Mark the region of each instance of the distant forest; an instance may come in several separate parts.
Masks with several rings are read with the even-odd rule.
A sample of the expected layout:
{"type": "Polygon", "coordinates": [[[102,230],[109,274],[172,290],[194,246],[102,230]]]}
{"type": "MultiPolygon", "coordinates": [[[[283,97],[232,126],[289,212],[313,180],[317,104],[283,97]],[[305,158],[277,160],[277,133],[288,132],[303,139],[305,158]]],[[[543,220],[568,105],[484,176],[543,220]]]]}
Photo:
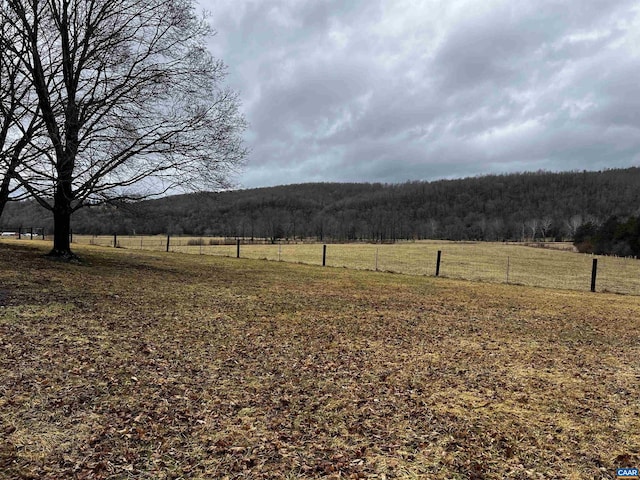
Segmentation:
{"type": "Polygon", "coordinates": [[[617,217],[613,216],[603,223],[598,225],[591,222],[585,223],[578,228],[574,237],[574,243],[578,250],[584,253],[607,254],[612,254],[625,257],[632,256],[636,257],[640,256],[640,217],[629,217],[624,221],[620,221],[617,217]]]}
{"type": "MultiPolygon", "coordinates": [[[[92,234],[169,234],[199,235],[294,241],[298,240],[387,242],[416,239],[485,240],[499,241],[506,240],[573,239],[580,226],[590,224],[591,232],[614,216],[622,222],[631,217],[640,215],[640,167],[592,172],[587,171],[556,173],[542,172],[483,176],[454,180],[418,181],[399,184],[363,183],[314,183],[213,193],[203,193],[171,196],[153,200],[92,206],[81,209],[72,218],[73,233],[92,234]]],[[[25,227],[43,227],[49,232],[53,229],[50,215],[32,200],[9,204],[0,221],[3,230],[25,227]]]]}

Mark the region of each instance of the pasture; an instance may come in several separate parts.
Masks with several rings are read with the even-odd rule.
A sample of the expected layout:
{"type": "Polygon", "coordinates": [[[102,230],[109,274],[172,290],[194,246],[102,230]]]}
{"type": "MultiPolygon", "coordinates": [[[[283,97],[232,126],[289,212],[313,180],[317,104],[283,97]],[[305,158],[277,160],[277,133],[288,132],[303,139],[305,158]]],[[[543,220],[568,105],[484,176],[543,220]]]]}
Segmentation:
{"type": "Polygon", "coordinates": [[[640,467],[640,302],[633,296],[537,288],[408,275],[277,262],[74,245],[83,262],[66,264],[44,259],[47,242],[0,241],[0,479],[356,478],[503,479],[614,479],[616,467],[640,467]]]}
{"type": "MultiPolygon", "coordinates": [[[[571,252],[571,244],[555,244],[553,249],[530,246],[543,244],[511,244],[496,242],[472,242],[419,241],[380,245],[370,244],[327,244],[326,266],[382,271],[418,275],[435,275],[437,254],[440,249],[442,255],[439,274],[444,277],[489,282],[586,291],[590,290],[593,257],[598,259],[596,291],[640,295],[640,259],[588,255],[571,252]]],[[[241,244],[241,257],[315,265],[322,265],[322,244],[303,243],[299,244],[241,244]]],[[[171,237],[168,251],[195,254],[235,257],[237,252],[235,243],[224,245],[222,238],[193,237],[171,237]]],[[[166,251],[167,236],[117,236],[117,245],[122,248],[166,251]]],[[[113,236],[74,236],[74,243],[113,246],[113,236]]]]}

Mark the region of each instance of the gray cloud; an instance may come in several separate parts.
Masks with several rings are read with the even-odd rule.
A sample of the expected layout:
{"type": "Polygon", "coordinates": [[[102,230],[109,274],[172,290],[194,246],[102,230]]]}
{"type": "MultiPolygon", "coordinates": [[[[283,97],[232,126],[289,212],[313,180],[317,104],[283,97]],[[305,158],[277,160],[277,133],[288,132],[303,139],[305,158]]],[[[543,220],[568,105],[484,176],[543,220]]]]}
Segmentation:
{"type": "Polygon", "coordinates": [[[236,179],[244,187],[315,181],[369,181],[392,182],[528,170],[600,169],[640,164],[640,9],[634,0],[583,0],[576,2],[549,0],[464,0],[411,2],[384,0],[343,1],[339,0],[201,0],[202,6],[212,13],[211,21],[217,32],[210,45],[213,53],[229,64],[229,84],[240,92],[251,127],[246,140],[252,150],[245,172],[236,179]]]}

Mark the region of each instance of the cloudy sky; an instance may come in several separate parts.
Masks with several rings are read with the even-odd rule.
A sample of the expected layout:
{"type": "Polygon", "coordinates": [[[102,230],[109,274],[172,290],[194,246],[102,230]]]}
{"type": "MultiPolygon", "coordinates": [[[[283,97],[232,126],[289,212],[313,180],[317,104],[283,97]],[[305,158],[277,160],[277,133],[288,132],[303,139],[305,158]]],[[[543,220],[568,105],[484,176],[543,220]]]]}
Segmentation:
{"type": "Polygon", "coordinates": [[[200,4],[211,13],[211,22],[218,34],[210,41],[211,52],[229,66],[228,84],[239,92],[250,127],[245,135],[250,151],[245,170],[235,179],[242,188],[306,182],[331,181],[397,182],[462,177],[480,174],[540,170],[593,170],[640,165],[640,2],[631,0],[200,0],[200,4]]]}

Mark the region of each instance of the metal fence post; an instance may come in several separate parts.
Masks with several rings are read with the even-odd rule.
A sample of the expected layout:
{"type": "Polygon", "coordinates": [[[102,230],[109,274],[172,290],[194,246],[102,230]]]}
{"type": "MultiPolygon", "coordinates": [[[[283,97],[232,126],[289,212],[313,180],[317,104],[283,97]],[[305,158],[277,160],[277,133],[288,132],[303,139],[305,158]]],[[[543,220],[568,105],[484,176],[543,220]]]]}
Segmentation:
{"type": "Polygon", "coordinates": [[[438,250],[437,252],[437,256],[436,271],[435,276],[437,277],[439,276],[441,259],[441,250],[438,250]]]}
{"type": "Polygon", "coordinates": [[[591,292],[595,292],[596,290],[596,286],[597,266],[597,260],[598,259],[594,258],[592,264],[591,285],[591,292]]]}
{"type": "Polygon", "coordinates": [[[323,250],[322,265],[323,267],[326,266],[326,260],[327,244],[323,245],[323,250]]]}
{"type": "Polygon", "coordinates": [[[237,238],[236,245],[236,258],[240,258],[240,240],[241,239],[237,238]]]}

